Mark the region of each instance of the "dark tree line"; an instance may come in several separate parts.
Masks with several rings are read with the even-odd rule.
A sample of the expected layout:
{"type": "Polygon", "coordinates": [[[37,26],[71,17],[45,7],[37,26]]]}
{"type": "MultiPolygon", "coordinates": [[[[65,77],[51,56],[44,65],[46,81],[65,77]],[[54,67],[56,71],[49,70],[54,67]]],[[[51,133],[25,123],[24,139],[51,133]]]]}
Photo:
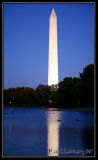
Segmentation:
{"type": "Polygon", "coordinates": [[[63,107],[67,108],[69,107],[73,108],[80,107],[85,108],[94,106],[94,66],[95,65],[91,64],[85,67],[79,77],[70,77],[64,78],[64,80],[59,83],[58,86],[56,85],[49,86],[45,85],[40,85],[35,89],[33,89],[29,87],[21,87],[5,89],[4,92],[4,105],[13,106],[15,105],[20,106],[47,106],[58,107],[63,107]]]}

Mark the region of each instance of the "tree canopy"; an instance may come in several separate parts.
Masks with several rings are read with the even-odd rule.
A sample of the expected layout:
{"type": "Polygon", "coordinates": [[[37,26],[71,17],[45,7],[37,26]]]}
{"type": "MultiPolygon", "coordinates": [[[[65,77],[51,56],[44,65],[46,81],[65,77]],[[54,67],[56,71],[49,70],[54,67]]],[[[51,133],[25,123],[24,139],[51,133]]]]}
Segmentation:
{"type": "Polygon", "coordinates": [[[95,65],[91,64],[89,65],[88,65],[84,68],[82,73],[79,73],[80,76],[78,77],[66,77],[57,85],[47,86],[49,85],[43,85],[41,84],[35,89],[28,87],[21,87],[5,89],[4,92],[4,105],[13,106],[15,105],[20,106],[44,106],[60,107],[69,108],[69,107],[73,108],[80,107],[85,108],[90,107],[94,107],[94,66],[95,65]]]}

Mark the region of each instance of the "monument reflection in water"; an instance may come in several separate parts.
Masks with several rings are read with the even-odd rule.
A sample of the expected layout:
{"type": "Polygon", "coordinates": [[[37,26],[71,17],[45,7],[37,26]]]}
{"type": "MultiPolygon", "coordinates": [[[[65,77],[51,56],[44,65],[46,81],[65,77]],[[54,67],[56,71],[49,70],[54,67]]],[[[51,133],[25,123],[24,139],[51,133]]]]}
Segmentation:
{"type": "Polygon", "coordinates": [[[60,154],[58,153],[59,147],[59,134],[60,120],[61,115],[60,112],[59,112],[48,110],[48,136],[47,134],[48,138],[48,156],[57,156],[60,154]]]}
{"type": "Polygon", "coordinates": [[[47,144],[47,148],[48,156],[89,156],[94,154],[93,151],[94,148],[93,143],[93,121],[93,117],[91,117],[91,113],[73,112],[54,111],[53,109],[48,109],[47,132],[47,140],[48,140],[47,144]]]}

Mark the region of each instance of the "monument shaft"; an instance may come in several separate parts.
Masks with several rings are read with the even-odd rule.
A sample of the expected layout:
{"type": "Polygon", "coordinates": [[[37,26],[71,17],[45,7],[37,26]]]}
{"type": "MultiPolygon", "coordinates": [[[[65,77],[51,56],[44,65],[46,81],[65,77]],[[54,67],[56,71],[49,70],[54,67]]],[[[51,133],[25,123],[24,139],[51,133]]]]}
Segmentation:
{"type": "Polygon", "coordinates": [[[53,85],[58,84],[58,53],[57,38],[57,18],[54,10],[53,8],[50,16],[49,31],[49,50],[48,65],[48,85],[53,85]]]}

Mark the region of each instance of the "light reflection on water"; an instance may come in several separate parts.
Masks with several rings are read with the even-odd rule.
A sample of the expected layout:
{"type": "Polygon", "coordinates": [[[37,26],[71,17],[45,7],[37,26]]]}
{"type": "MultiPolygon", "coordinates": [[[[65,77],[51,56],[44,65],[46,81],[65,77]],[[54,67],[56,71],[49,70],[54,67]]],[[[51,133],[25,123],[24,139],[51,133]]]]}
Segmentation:
{"type": "Polygon", "coordinates": [[[70,156],[74,155],[76,156],[93,155],[93,128],[94,122],[93,117],[93,113],[87,112],[77,112],[62,110],[47,109],[33,108],[35,109],[29,108],[14,108],[11,110],[7,109],[4,109],[4,149],[3,154],[6,156],[70,156]],[[88,154],[82,152],[88,149],[89,149],[89,154],[88,154]],[[70,150],[74,152],[74,154],[70,152],[68,154],[68,150],[70,150]],[[78,153],[79,154],[75,153],[74,148],[78,153]],[[92,149],[92,153],[90,153],[90,149],[92,149]]]}
{"type": "Polygon", "coordinates": [[[47,120],[48,124],[47,127],[48,125],[48,156],[58,156],[59,154],[60,153],[54,151],[57,149],[58,151],[59,147],[59,128],[60,124],[59,121],[61,117],[61,113],[56,111],[50,111],[48,108],[48,122],[47,120]]]}

